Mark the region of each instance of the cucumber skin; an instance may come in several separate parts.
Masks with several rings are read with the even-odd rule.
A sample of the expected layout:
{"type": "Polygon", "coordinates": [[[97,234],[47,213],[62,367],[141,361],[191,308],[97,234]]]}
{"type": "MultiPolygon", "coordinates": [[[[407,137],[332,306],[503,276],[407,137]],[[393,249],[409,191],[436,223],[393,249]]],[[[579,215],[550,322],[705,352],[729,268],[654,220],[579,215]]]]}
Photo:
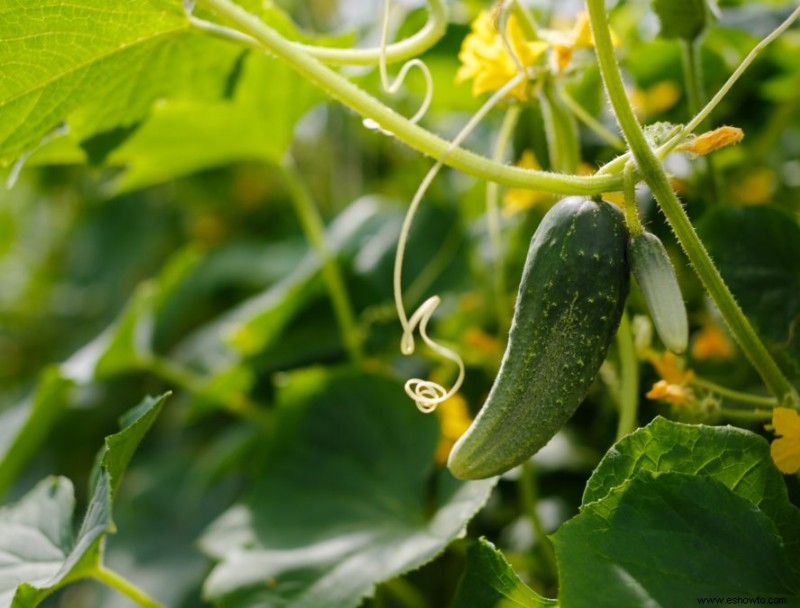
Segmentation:
{"type": "Polygon", "coordinates": [[[532,238],[522,277],[508,342],[498,375],[483,407],[470,427],[455,445],[449,456],[448,468],[458,479],[481,479],[500,474],[522,463],[544,446],[573,414],[583,400],[603,361],[620,321],[629,287],[629,270],[626,257],[628,237],[623,215],[615,206],[578,197],[570,197],[560,201],[546,214],[532,238]]]}
{"type": "Polygon", "coordinates": [[[661,340],[668,349],[677,354],[681,354],[687,350],[689,330],[686,309],[672,263],[662,243],[655,235],[646,232],[639,235],[631,237],[628,248],[628,257],[633,274],[644,295],[656,330],[661,340]]]}

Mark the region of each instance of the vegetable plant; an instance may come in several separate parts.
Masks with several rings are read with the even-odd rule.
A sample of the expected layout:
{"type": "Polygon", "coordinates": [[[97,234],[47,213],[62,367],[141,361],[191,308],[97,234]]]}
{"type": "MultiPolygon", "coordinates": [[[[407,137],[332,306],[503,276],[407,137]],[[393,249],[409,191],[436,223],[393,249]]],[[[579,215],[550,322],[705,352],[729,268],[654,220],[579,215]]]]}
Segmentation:
{"type": "Polygon", "coordinates": [[[800,605],[800,336],[800,214],[798,6],[773,0],[586,0],[580,3],[512,0],[356,3],[249,0],[0,0],[0,165],[5,183],[0,206],[0,495],[0,607],[67,606],[381,607],[629,607],[713,604],[800,605]]]}

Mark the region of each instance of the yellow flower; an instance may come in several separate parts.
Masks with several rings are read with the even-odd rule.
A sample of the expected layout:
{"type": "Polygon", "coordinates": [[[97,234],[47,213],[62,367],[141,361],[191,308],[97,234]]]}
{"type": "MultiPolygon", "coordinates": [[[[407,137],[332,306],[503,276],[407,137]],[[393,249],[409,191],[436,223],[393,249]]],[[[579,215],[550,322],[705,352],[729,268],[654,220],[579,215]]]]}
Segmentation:
{"type": "Polygon", "coordinates": [[[744,138],[744,132],[736,127],[724,126],[702,134],[689,140],[677,147],[678,151],[688,152],[695,155],[704,155],[726,146],[738,143],[744,138]]]}
{"type": "Polygon", "coordinates": [[[697,360],[722,359],[732,359],[735,353],[733,345],[728,337],[725,333],[716,323],[710,321],[704,324],[702,328],[695,337],[692,346],[692,357],[697,360]]]}
{"type": "MultiPolygon", "coordinates": [[[[481,12],[472,24],[470,33],[464,40],[458,57],[462,64],[456,75],[456,84],[473,79],[472,92],[475,97],[487,91],[496,91],[505,85],[519,73],[518,67],[496,27],[492,11],[485,10],[481,12]]],[[[506,39],[524,68],[532,66],[546,50],[547,43],[539,41],[527,41],[515,16],[511,14],[506,21],[506,39]]],[[[508,94],[521,100],[527,100],[527,82],[522,82],[508,94]]]]}
{"type": "Polygon", "coordinates": [[[669,81],[661,81],[644,90],[636,88],[629,93],[629,97],[637,115],[641,119],[645,119],[651,116],[663,113],[675,106],[680,99],[681,95],[681,88],[675,82],[669,81]]]}
{"type": "MultiPolygon", "coordinates": [[[[554,71],[558,74],[563,73],[569,64],[576,48],[594,48],[594,41],[588,13],[584,10],[577,17],[571,29],[567,30],[558,29],[542,30],[541,35],[543,39],[548,41],[552,45],[553,51],[552,59],[554,71]]],[[[611,35],[614,46],[619,46],[619,40],[612,30],[611,35]]]]}
{"type": "Polygon", "coordinates": [[[771,456],[777,467],[783,474],[793,474],[800,470],[800,416],[795,409],[777,407],[773,410],[772,429],[778,438],[772,442],[770,449],[771,456]]]}
{"type": "Polygon", "coordinates": [[[472,422],[466,400],[457,394],[441,403],[436,412],[440,420],[440,438],[435,457],[436,462],[443,465],[447,462],[448,456],[455,442],[468,428],[472,422]]]}
{"type": "MultiPolygon", "coordinates": [[[[503,216],[509,217],[517,213],[529,210],[541,202],[550,200],[553,196],[547,193],[523,188],[510,188],[505,193],[503,197],[503,216]]],[[[525,150],[517,164],[518,167],[528,169],[541,169],[534,155],[530,150],[525,150]]]]}
{"type": "Polygon", "coordinates": [[[675,405],[682,405],[688,401],[693,400],[695,396],[692,390],[683,386],[676,384],[672,384],[663,379],[653,384],[652,388],[645,396],[652,400],[661,400],[666,401],[675,405]]]}
{"type": "Polygon", "coordinates": [[[696,397],[693,391],[686,386],[695,377],[693,370],[685,368],[685,362],[669,351],[659,355],[653,351],[647,351],[646,356],[662,379],[657,381],[646,395],[649,399],[666,401],[675,405],[682,405],[688,402],[694,402],[696,397]]]}

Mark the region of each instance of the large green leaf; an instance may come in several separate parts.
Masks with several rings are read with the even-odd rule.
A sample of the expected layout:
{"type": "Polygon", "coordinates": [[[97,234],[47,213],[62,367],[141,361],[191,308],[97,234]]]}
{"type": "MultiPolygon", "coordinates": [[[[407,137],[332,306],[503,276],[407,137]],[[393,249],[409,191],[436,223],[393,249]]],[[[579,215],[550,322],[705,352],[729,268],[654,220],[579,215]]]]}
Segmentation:
{"type": "Polygon", "coordinates": [[[68,391],[72,383],[56,368],[48,368],[42,373],[38,386],[31,396],[0,412],[0,497],[4,494],[15,480],[20,471],[45,439],[66,405],[68,391]]]}
{"type": "Polygon", "coordinates": [[[489,542],[482,538],[470,547],[467,554],[467,566],[452,608],[543,608],[549,606],[557,606],[558,601],[543,598],[522,582],[500,552],[489,542]]]}
{"type": "Polygon", "coordinates": [[[584,507],[579,515],[563,525],[553,537],[559,563],[560,603],[571,608],[626,608],[688,606],[697,604],[699,598],[709,596],[751,598],[784,598],[787,605],[800,605],[800,580],[772,520],[748,500],[739,496],[715,479],[675,472],[655,473],[641,471],[605,497],[584,507]]]}
{"type": "Polygon", "coordinates": [[[800,375],[800,331],[796,331],[800,318],[800,226],[795,218],[777,209],[760,206],[740,208],[718,207],[703,217],[698,229],[724,279],[758,332],[767,342],[773,352],[800,375]]]}
{"type": "Polygon", "coordinates": [[[375,585],[428,562],[465,531],[466,524],[486,500],[495,480],[465,483],[456,481],[446,470],[434,468],[433,458],[439,432],[435,418],[420,415],[403,391],[402,384],[392,379],[345,370],[336,372],[310,371],[293,374],[278,395],[279,407],[275,438],[266,464],[249,496],[222,516],[202,539],[203,550],[220,561],[204,585],[207,597],[226,606],[356,607],[362,598],[371,594],[375,585]]]}
{"type": "Polygon", "coordinates": [[[800,511],[790,503],[784,479],[771,462],[768,442],[756,434],[734,427],[715,427],[675,423],[659,417],[647,426],[624,438],[609,450],[594,472],[587,484],[582,503],[586,505],[601,499],[641,471],[649,471],[654,473],[675,472],[713,478],[728,487],[731,491],[752,503],[773,520],[790,552],[800,556],[800,511]]]}
{"type": "Polygon", "coordinates": [[[90,501],[80,530],[72,543],[71,522],[75,503],[72,483],[66,478],[50,478],[43,481],[17,503],[0,511],[0,608],[28,608],[36,606],[53,591],[75,580],[89,576],[102,560],[102,540],[105,534],[115,531],[111,510],[113,497],[122,475],[139,443],[158,415],[166,397],[146,399],[123,419],[123,430],[106,438],[105,446],[98,456],[97,468],[93,476],[90,501]]]}
{"type": "Polygon", "coordinates": [[[39,140],[79,107],[91,119],[92,129],[100,131],[137,121],[144,115],[153,99],[162,93],[170,82],[172,56],[181,33],[188,31],[189,23],[180,3],[172,0],[75,0],[68,2],[19,2],[15,0],[3,0],[0,4],[0,57],[3,57],[0,81],[0,162],[7,163],[38,144],[39,140]]]}
{"type": "Polygon", "coordinates": [[[279,60],[251,52],[246,58],[233,98],[215,101],[198,101],[185,99],[167,100],[154,108],[151,116],[128,141],[111,155],[110,163],[128,166],[119,187],[130,190],[219,165],[248,160],[278,163],[292,140],[295,123],[322,97],[318,90],[279,60]]]}

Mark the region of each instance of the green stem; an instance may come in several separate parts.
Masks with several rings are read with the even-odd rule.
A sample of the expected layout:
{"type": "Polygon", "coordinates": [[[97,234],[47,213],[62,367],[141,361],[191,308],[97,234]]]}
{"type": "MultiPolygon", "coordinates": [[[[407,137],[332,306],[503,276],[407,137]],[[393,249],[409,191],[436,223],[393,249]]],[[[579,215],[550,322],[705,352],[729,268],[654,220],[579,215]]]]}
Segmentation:
{"type": "Polygon", "coordinates": [[[574,114],[577,119],[590,129],[598,136],[610,145],[618,150],[623,151],[627,149],[624,141],[620,137],[613,133],[574,99],[566,90],[561,89],[561,98],[566,107],[574,114]]]}
{"type": "MultiPolygon", "coordinates": [[[[386,63],[397,63],[413,58],[425,52],[435,45],[444,35],[447,25],[447,8],[443,0],[429,0],[428,5],[429,14],[426,23],[420,30],[408,38],[385,47],[385,59],[386,63]]],[[[328,64],[370,66],[377,64],[382,56],[380,47],[358,49],[329,47],[290,42],[295,48],[328,64]]],[[[208,34],[259,50],[263,50],[263,45],[255,38],[243,33],[191,15],[189,19],[192,26],[208,34]]]]}
{"type": "Polygon", "coordinates": [[[507,166],[459,147],[454,147],[447,141],[414,124],[367,93],[351,82],[281,36],[277,32],[230,0],[198,0],[204,5],[230,21],[244,32],[256,39],[267,50],[286,61],[290,66],[332,97],[416,149],[439,160],[445,157],[447,165],[478,177],[499,182],[508,186],[526,188],[560,194],[574,194],[588,196],[621,189],[621,177],[616,175],[586,176],[558,175],[546,172],[507,166]]]}
{"type": "Polygon", "coordinates": [[[769,410],[751,410],[724,408],[717,410],[720,415],[731,420],[740,421],[762,422],[771,420],[773,411],[769,410]]]}
{"type": "Polygon", "coordinates": [[[779,399],[796,402],[796,393],[775,362],[755,332],[720,275],[694,229],[680,202],[670,186],[668,178],[658,158],[647,142],[626,94],[621,74],[615,56],[607,20],[604,0],[586,0],[595,41],[597,56],[606,90],[618,120],[640,172],[650,188],[694,268],[696,273],[713,299],[743,351],[759,373],[768,387],[779,399]]]}
{"type": "Polygon", "coordinates": [[[627,226],[631,237],[639,236],[645,231],[638,214],[638,208],[635,189],[636,185],[635,171],[633,163],[629,163],[625,168],[623,175],[624,180],[623,184],[624,188],[624,210],[627,226]]]}
{"type": "Polygon", "coordinates": [[[404,578],[398,577],[385,582],[384,586],[387,591],[406,608],[429,608],[428,602],[424,595],[412,584],[404,578]]]}
{"type": "Polygon", "coordinates": [[[123,594],[140,606],[144,608],[164,608],[163,604],[156,601],[135,585],[115,572],[102,565],[97,565],[90,573],[90,577],[114,589],[123,594]]]}
{"type": "Polygon", "coordinates": [[[773,398],[760,396],[742,392],[719,385],[710,381],[695,377],[690,382],[691,385],[705,389],[724,397],[737,402],[749,404],[761,407],[773,408],[778,406],[779,402],[773,398]]]}
{"type": "Polygon", "coordinates": [[[580,162],[580,140],[575,119],[563,99],[555,79],[546,75],[542,75],[540,101],[543,117],[551,170],[564,174],[572,174],[576,172],[580,162]]]}
{"type": "MultiPolygon", "coordinates": [[[[746,70],[764,49],[790,27],[792,23],[800,17],[800,6],[772,32],[758,43],[748,54],[725,83],[699,113],[672,138],[657,149],[656,153],[659,159],[663,159],[681,143],[687,135],[693,132],[703,123],[732,88],[746,70]]],[[[617,157],[599,169],[596,175],[611,174],[621,172],[631,157],[630,151],[617,157]]]]}
{"type": "Polygon", "coordinates": [[[621,322],[616,335],[616,343],[619,356],[621,373],[620,412],[616,438],[616,442],[637,429],[637,414],[639,402],[639,366],[634,339],[627,310],[622,316],[621,322]]]}
{"type": "MultiPolygon", "coordinates": [[[[142,370],[153,374],[168,383],[188,392],[195,394],[201,393],[207,383],[207,379],[191,370],[162,357],[152,355],[146,360],[141,362],[142,370]]],[[[221,404],[227,412],[254,424],[265,431],[271,431],[273,427],[272,419],[268,412],[251,401],[246,395],[234,394],[223,400],[221,404]]]]}
{"type": "Polygon", "coordinates": [[[537,510],[538,490],[535,472],[532,464],[526,461],[521,467],[519,481],[520,500],[524,513],[528,516],[535,531],[547,570],[553,577],[557,576],[557,562],[555,552],[552,543],[547,535],[537,510]]]}
{"type": "Polygon", "coordinates": [[[322,275],[333,307],[343,342],[353,363],[360,366],[364,358],[362,336],[356,321],[356,316],[340,269],[325,240],[325,230],[323,221],[308,189],[299,175],[291,157],[287,156],[280,166],[292,203],[297,214],[306,237],[320,259],[322,275]]]}
{"type": "MultiPolygon", "coordinates": [[[[500,226],[499,199],[499,184],[489,181],[486,189],[487,209],[487,225],[493,256],[493,279],[498,320],[499,334],[506,335],[510,327],[511,318],[507,292],[507,286],[505,274],[504,254],[500,226]]],[[[492,159],[497,162],[504,162],[507,150],[520,115],[521,106],[515,105],[510,107],[506,113],[502,124],[495,141],[492,159]]]]}

